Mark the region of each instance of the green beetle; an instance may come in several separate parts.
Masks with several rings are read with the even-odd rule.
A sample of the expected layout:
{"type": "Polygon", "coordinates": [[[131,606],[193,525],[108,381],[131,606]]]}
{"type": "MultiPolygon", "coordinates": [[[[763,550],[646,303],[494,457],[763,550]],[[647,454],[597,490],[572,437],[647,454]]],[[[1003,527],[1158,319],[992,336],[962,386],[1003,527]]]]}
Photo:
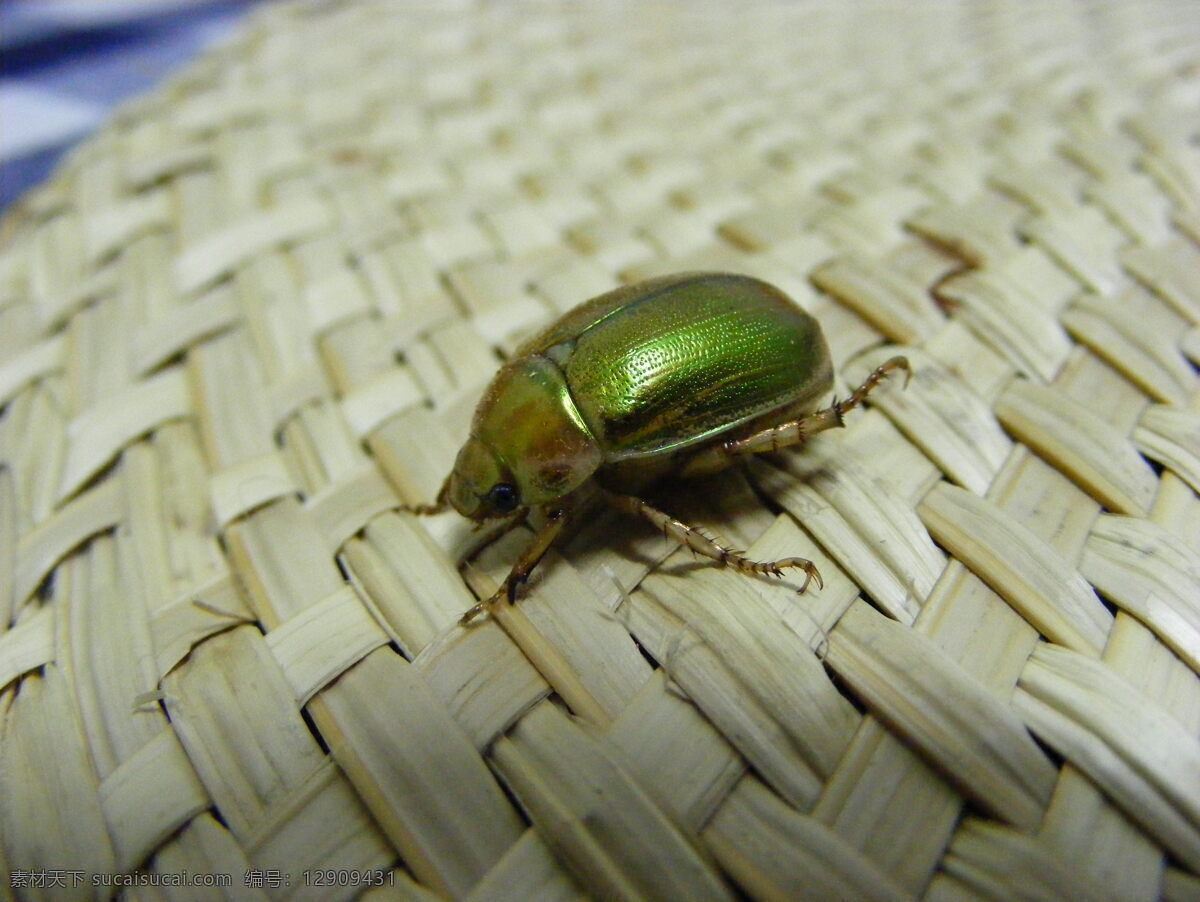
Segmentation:
{"type": "Polygon", "coordinates": [[[504,597],[513,602],[517,590],[576,511],[584,494],[593,491],[615,508],[647,520],[694,551],[746,573],[780,575],[786,567],[805,571],[802,593],[819,574],[811,561],[801,558],[754,562],[651,506],[636,493],[668,473],[685,477],[718,471],[738,457],[803,443],[808,436],[843,424],[843,418],[893,369],[909,370],[906,358],[896,356],[875,370],[849,398],[818,410],[818,401],[832,389],[834,367],[819,324],[778,289],[754,278],[727,273],[682,273],[622,287],[585,302],[521,345],[492,381],[476,410],[469,435],[434,505],[412,508],[419,513],[436,513],[450,506],[475,522],[507,516],[513,528],[537,508],[546,519],[495,595],[464,614],[464,624],[504,597]]]}

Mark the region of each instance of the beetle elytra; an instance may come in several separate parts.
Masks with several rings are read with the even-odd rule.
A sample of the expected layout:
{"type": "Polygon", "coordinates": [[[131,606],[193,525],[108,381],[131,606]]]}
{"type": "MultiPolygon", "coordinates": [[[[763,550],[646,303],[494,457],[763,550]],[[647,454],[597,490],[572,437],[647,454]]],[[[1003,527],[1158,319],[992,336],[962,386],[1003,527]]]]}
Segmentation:
{"type": "Polygon", "coordinates": [[[692,476],[716,472],[743,456],[799,445],[816,433],[844,425],[844,419],[892,370],[910,371],[905,357],[894,357],[880,366],[847,398],[820,409],[817,403],[833,389],[833,366],[819,323],[773,286],[750,277],[723,273],[682,273],[619,288],[581,304],[521,345],[496,375],[477,406],[468,437],[434,504],[411,508],[418,513],[436,513],[451,507],[476,522],[507,517],[505,532],[523,522],[534,509],[546,518],[496,594],[463,614],[465,624],[500,600],[514,601],[518,589],[592,491],[615,509],[644,519],[691,550],[744,573],[778,576],[793,567],[806,573],[801,592],[820,577],[812,561],[799,557],[763,562],[752,561],[649,504],[638,493],[665,475],[692,476]]]}

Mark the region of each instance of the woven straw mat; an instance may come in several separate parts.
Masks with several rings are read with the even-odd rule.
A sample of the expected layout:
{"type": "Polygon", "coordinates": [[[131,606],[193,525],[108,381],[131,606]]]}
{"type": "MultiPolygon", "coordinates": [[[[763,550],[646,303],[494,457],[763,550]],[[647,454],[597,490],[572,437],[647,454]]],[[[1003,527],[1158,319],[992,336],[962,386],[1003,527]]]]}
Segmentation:
{"type": "Polygon", "coordinates": [[[428,899],[1197,900],[1200,883],[1200,5],[1112,4],[407,5],[354,3],[262,8],[237,39],[121,111],[5,219],[0,256],[0,891],[20,899],[428,899]],[[435,498],[487,380],[523,337],[569,307],[620,284],[684,269],[743,271],[776,284],[822,321],[844,393],[889,355],[906,354],[914,377],[887,379],[841,429],[704,479],[658,487],[655,503],[761,560],[800,554],[818,563],[824,588],[739,574],[694,557],[648,524],[600,509],[541,563],[521,600],[464,629],[458,616],[495,589],[531,537],[525,527],[489,545],[455,512],[419,518],[405,508],[435,498]]]}

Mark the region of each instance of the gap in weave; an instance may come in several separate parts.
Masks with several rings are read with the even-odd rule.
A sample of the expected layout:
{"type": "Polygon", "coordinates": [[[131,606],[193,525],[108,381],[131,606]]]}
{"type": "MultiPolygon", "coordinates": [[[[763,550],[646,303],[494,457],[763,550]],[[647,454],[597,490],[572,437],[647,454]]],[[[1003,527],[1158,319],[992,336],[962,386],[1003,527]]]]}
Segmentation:
{"type": "Polygon", "coordinates": [[[1092,586],[1094,593],[1101,603],[1114,618],[1120,613],[1121,609],[1120,605],[1109,599],[1099,588],[1092,586]]]}
{"type": "Polygon", "coordinates": [[[1067,765],[1068,760],[1051,746],[1042,741],[1038,734],[1027,728],[1026,731],[1040,750],[1047,758],[1055,768],[1061,772],[1062,768],[1067,765]]]}
{"type": "Polygon", "coordinates": [[[639,654],[648,662],[652,669],[656,671],[661,669],[661,664],[642,643],[638,640],[637,636],[630,632],[629,636],[639,654]]]}
{"type": "Polygon", "coordinates": [[[224,816],[219,806],[214,803],[206,810],[220,826],[224,830],[231,835],[234,835],[227,820],[224,816]]]}
{"type": "Polygon", "coordinates": [[[865,716],[871,713],[848,684],[840,676],[837,671],[830,668],[822,657],[821,662],[827,676],[833,686],[844,699],[849,702],[856,712],[861,716],[865,716]]]}
{"type": "Polygon", "coordinates": [[[333,561],[337,568],[344,583],[349,586],[353,586],[354,582],[346,564],[343,554],[338,553],[333,555],[333,561]]]}
{"type": "Polygon", "coordinates": [[[330,747],[315,723],[305,705],[299,709],[299,713],[308,730],[324,755],[331,755],[330,747]]]}
{"type": "MultiPolygon", "coordinates": [[[[474,319],[470,305],[460,294],[456,288],[449,272],[440,268],[437,272],[437,280],[443,291],[453,304],[458,314],[458,319],[470,322],[474,319]]],[[[499,349],[493,346],[493,350],[499,354],[499,349]]]]}
{"type": "Polygon", "coordinates": [[[44,577],[35,590],[34,595],[37,600],[47,604],[51,603],[56,581],[57,565],[44,577]]]}
{"type": "MultiPolygon", "coordinates": [[[[117,470],[121,461],[124,449],[121,449],[104,465],[94,474],[74,489],[60,501],[59,507],[68,504],[73,500],[81,497],[90,491],[99,487],[113,477],[117,470]]],[[[151,437],[149,434],[138,439],[142,441],[151,437]]],[[[114,527],[104,532],[116,532],[114,527]]],[[[103,535],[103,532],[96,535],[103,535]]]]}
{"type": "Polygon", "coordinates": [[[16,701],[21,694],[21,689],[26,680],[36,677],[44,680],[46,664],[42,664],[36,668],[20,675],[7,686],[0,689],[0,697],[3,701],[3,705],[0,709],[0,714],[7,718],[15,707],[16,701]]]}
{"type": "MultiPolygon", "coordinates": [[[[496,740],[484,751],[484,757],[494,777],[494,782],[504,796],[510,807],[520,819],[526,829],[534,826],[524,807],[504,777],[503,771],[492,762],[491,750],[496,740]]],[[[573,716],[572,712],[563,703],[558,706],[566,712],[568,716],[573,716]]],[[[557,699],[556,695],[552,694],[549,698],[552,702],[557,699]]],[[[500,736],[507,736],[507,730],[500,736]]]]}
{"type": "Polygon", "coordinates": [[[388,641],[385,645],[380,647],[391,649],[400,659],[411,664],[413,660],[413,656],[406,654],[404,650],[395,639],[393,639],[388,641]]]}

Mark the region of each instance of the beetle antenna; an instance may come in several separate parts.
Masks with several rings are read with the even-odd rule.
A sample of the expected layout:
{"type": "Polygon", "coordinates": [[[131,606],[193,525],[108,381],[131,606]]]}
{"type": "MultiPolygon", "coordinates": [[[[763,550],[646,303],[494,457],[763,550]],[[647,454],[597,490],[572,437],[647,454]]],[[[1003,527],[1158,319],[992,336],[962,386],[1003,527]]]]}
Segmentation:
{"type": "Polygon", "coordinates": [[[403,509],[418,515],[431,515],[441,513],[447,510],[449,506],[448,498],[449,494],[450,476],[446,477],[439,491],[434,504],[404,505],[403,509]]]}

